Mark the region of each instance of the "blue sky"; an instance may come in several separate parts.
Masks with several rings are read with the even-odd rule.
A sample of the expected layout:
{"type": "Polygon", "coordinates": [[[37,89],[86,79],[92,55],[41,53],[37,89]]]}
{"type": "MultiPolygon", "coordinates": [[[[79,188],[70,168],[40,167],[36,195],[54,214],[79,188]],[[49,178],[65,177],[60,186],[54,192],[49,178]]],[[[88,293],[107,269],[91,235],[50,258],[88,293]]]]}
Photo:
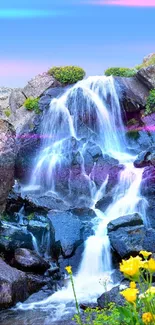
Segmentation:
{"type": "Polygon", "coordinates": [[[139,0],[134,0],[138,6],[132,6],[133,0],[46,0],[22,0],[11,0],[1,1],[0,8],[1,39],[0,54],[0,86],[24,86],[27,81],[38,73],[42,73],[52,66],[57,65],[75,64],[83,67],[86,71],[88,75],[102,75],[105,69],[112,66],[124,66],[131,67],[140,63],[145,55],[155,51],[155,0],[142,1],[145,6],[141,7],[139,0]],[[153,5],[150,7],[146,6],[147,3],[153,5]]]}

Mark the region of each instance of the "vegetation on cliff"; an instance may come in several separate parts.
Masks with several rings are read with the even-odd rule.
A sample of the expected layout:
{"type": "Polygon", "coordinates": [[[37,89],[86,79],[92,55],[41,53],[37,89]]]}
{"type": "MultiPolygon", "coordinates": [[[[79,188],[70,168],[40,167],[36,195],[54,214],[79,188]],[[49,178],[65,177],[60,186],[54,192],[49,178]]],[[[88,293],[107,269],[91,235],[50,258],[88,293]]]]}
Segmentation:
{"type": "Polygon", "coordinates": [[[66,66],[62,67],[54,67],[50,69],[49,69],[48,73],[54,77],[57,80],[61,83],[66,85],[69,84],[73,84],[77,82],[78,81],[83,79],[85,75],[85,71],[81,68],[76,66],[66,66]]]}

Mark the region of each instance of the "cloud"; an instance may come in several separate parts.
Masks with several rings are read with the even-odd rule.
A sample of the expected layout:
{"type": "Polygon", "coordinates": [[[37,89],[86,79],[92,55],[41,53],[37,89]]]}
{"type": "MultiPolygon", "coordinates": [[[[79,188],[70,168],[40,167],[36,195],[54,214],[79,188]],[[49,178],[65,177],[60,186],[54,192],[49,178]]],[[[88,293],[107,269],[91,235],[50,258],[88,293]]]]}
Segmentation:
{"type": "Polygon", "coordinates": [[[120,6],[137,7],[155,7],[155,0],[91,0],[87,2],[85,2],[85,3],[98,6],[111,5],[116,6],[120,6]]]}
{"type": "Polygon", "coordinates": [[[36,18],[49,17],[53,17],[63,15],[67,14],[66,13],[66,11],[58,10],[48,10],[30,9],[0,9],[0,19],[15,19],[32,18],[36,18]]]}

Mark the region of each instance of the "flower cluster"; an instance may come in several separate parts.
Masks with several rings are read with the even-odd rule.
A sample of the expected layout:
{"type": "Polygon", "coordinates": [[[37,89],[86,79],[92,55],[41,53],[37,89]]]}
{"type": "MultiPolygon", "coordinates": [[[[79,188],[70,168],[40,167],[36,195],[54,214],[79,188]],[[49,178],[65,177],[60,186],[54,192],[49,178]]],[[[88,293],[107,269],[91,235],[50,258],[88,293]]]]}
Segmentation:
{"type": "MultiPolygon", "coordinates": [[[[145,251],[139,251],[141,256],[131,257],[127,260],[122,260],[122,263],[120,265],[120,270],[124,275],[126,277],[130,280],[130,287],[122,291],[121,293],[127,302],[133,306],[133,312],[136,320],[139,316],[137,305],[140,306],[143,311],[142,316],[142,320],[143,324],[155,324],[155,287],[152,286],[152,277],[155,272],[155,260],[152,258],[150,258],[153,253],[145,251]],[[139,289],[137,289],[136,281],[138,283],[139,289]],[[143,293],[139,294],[139,292],[140,291],[143,293]]],[[[141,324],[140,322],[135,324],[141,324]]]]}

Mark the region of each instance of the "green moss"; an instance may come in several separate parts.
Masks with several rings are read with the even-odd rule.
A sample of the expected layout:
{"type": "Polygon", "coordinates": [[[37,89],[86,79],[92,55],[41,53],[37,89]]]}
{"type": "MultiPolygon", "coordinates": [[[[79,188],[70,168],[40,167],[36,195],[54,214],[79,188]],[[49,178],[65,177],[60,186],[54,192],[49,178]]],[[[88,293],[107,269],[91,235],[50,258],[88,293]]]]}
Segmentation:
{"type": "Polygon", "coordinates": [[[85,71],[81,68],[76,66],[65,66],[63,67],[54,67],[49,70],[48,73],[54,77],[57,80],[63,84],[73,84],[77,82],[78,81],[83,79],[85,75],[85,71]]]}
{"type": "Polygon", "coordinates": [[[11,110],[9,106],[4,112],[7,117],[9,118],[11,114],[11,110]]]}
{"type": "Polygon", "coordinates": [[[147,115],[148,115],[155,112],[155,89],[151,90],[147,99],[146,104],[146,108],[144,114],[147,115]]]}
{"type": "Polygon", "coordinates": [[[34,98],[30,97],[26,99],[24,103],[24,105],[26,109],[32,111],[34,110],[36,114],[39,114],[40,113],[39,104],[39,99],[41,98],[34,98]]]}
{"type": "Polygon", "coordinates": [[[145,68],[151,65],[155,65],[155,55],[153,56],[148,60],[147,61],[142,63],[142,64],[137,65],[135,68],[138,70],[143,69],[141,68],[145,68]]]}
{"type": "Polygon", "coordinates": [[[34,217],[35,214],[33,213],[29,214],[27,217],[28,221],[31,221],[34,217]]]}
{"type": "Polygon", "coordinates": [[[114,76],[127,77],[132,77],[136,75],[136,71],[135,69],[125,68],[115,67],[111,67],[113,68],[109,68],[105,71],[105,75],[108,76],[112,76],[110,75],[114,76]]]}
{"type": "Polygon", "coordinates": [[[140,136],[138,131],[136,130],[129,130],[127,133],[128,138],[130,139],[137,140],[139,137],[140,136]]]}

